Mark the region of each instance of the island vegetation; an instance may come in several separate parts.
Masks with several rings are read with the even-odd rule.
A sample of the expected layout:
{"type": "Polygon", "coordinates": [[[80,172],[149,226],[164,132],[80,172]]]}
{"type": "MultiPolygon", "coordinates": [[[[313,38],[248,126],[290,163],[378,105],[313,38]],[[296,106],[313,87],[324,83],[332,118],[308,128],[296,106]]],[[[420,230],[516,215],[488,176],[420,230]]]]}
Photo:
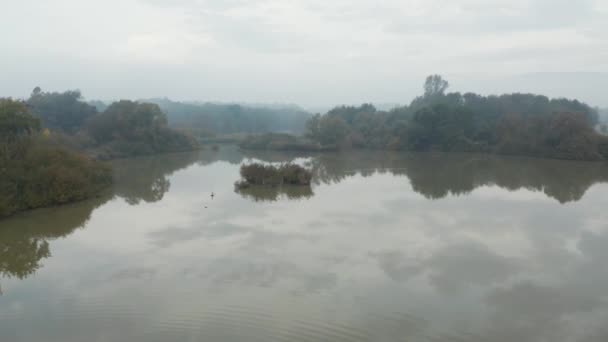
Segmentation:
{"type": "MultiPolygon", "coordinates": [[[[388,111],[377,110],[371,103],[358,106],[338,106],[324,115],[317,114],[308,121],[305,137],[321,149],[330,148],[348,149],[360,148],[417,151],[478,152],[578,160],[608,160],[608,138],[594,129],[598,122],[598,110],[576,100],[555,99],[533,94],[512,94],[496,96],[486,96],[470,93],[446,93],[450,84],[437,74],[426,78],[423,95],[413,100],[408,106],[398,107],[388,111]]],[[[254,139],[242,144],[242,148],[286,149],[293,145],[283,143],[290,140],[283,136],[275,136],[270,139],[254,139]]]]}
{"type": "Polygon", "coordinates": [[[237,188],[246,188],[250,186],[272,186],[295,185],[310,186],[312,177],[312,172],[299,165],[291,163],[287,163],[276,166],[259,163],[252,163],[241,166],[240,173],[242,179],[235,184],[237,188]]]}
{"type": "Polygon", "coordinates": [[[245,197],[250,198],[257,202],[271,201],[275,201],[282,196],[288,199],[310,198],[314,195],[311,185],[312,175],[311,171],[299,165],[292,163],[284,163],[277,165],[257,163],[246,164],[241,166],[240,171],[241,179],[235,183],[235,192],[245,197]]]}

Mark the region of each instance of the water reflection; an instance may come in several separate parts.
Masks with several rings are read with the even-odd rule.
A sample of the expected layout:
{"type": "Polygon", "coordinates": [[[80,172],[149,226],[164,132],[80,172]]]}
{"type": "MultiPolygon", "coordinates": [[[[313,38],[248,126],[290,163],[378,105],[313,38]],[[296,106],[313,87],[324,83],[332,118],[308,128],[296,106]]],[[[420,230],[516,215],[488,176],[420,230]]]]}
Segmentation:
{"type": "Polygon", "coordinates": [[[227,147],[215,152],[208,151],[115,162],[117,182],[112,192],[100,198],[70,206],[34,211],[0,222],[0,276],[5,277],[5,294],[0,300],[0,341],[30,342],[214,340],[223,341],[338,341],[515,341],[598,342],[606,339],[608,273],[602,271],[608,254],[608,223],[603,203],[608,187],[592,185],[606,181],[606,164],[566,162],[472,155],[412,154],[365,152],[311,155],[305,162],[314,170],[313,192],[299,193],[297,188],[257,189],[251,193],[234,193],[233,184],[238,177],[238,164],[251,158],[269,162],[284,162],[300,157],[296,154],[246,153],[227,147]]]}
{"type": "MultiPolygon", "coordinates": [[[[563,204],[581,200],[589,188],[595,184],[608,182],[608,164],[539,159],[473,154],[415,153],[406,153],[375,151],[355,151],[346,153],[316,154],[309,158],[313,173],[313,181],[317,184],[336,184],[356,175],[368,177],[378,174],[388,174],[406,177],[414,191],[429,199],[436,200],[451,196],[466,195],[483,186],[496,186],[512,191],[524,189],[543,193],[563,204]]],[[[280,152],[249,152],[240,155],[232,151],[226,161],[237,164],[242,163],[245,158],[252,158],[271,163],[290,161],[303,156],[294,153],[280,152]]],[[[294,197],[308,198],[315,193],[298,195],[298,190],[264,189],[255,189],[242,194],[256,200],[278,201],[280,191],[291,191],[294,197]]]]}
{"type": "Polygon", "coordinates": [[[61,209],[42,209],[19,215],[0,221],[0,275],[7,278],[23,279],[35,273],[41,266],[42,260],[51,256],[49,241],[67,236],[77,229],[84,227],[94,209],[109,200],[109,196],[103,196],[99,198],[61,207],[61,209]]]}
{"type": "Polygon", "coordinates": [[[429,199],[440,199],[450,196],[466,195],[480,187],[494,185],[512,191],[523,189],[542,192],[546,195],[562,203],[579,201],[590,187],[597,183],[608,182],[608,163],[592,163],[485,155],[469,154],[452,154],[434,153],[424,154],[380,152],[369,151],[320,156],[313,159],[315,180],[319,183],[336,183],[356,174],[368,177],[376,173],[385,173],[407,177],[414,190],[429,199]]]}
{"type": "MultiPolygon", "coordinates": [[[[122,198],[130,204],[135,205],[143,201],[148,203],[160,201],[171,186],[169,178],[171,174],[192,164],[205,159],[199,152],[187,153],[170,154],[152,157],[144,157],[133,159],[118,160],[113,162],[114,188],[114,194],[118,197],[122,198]]],[[[211,155],[206,157],[210,159],[211,155]]]]}
{"type": "Polygon", "coordinates": [[[121,198],[131,205],[135,205],[141,202],[156,202],[162,200],[164,195],[170,188],[169,176],[176,171],[211,156],[203,156],[199,153],[182,153],[125,160],[118,160],[113,163],[113,171],[115,183],[112,190],[94,199],[56,208],[47,208],[23,213],[0,221],[0,277],[23,279],[35,273],[41,266],[41,261],[51,256],[49,241],[70,235],[77,229],[84,227],[89,220],[93,211],[114,198],[121,198]]]}
{"type": "MultiPolygon", "coordinates": [[[[413,190],[429,199],[437,199],[468,194],[481,186],[494,185],[510,190],[526,189],[540,192],[562,203],[580,201],[590,187],[599,182],[608,182],[608,166],[604,164],[467,154],[410,154],[370,151],[314,155],[309,158],[315,184],[336,184],[356,175],[368,177],[378,174],[388,174],[407,177],[413,190]]],[[[57,209],[45,209],[24,214],[0,222],[0,275],[22,278],[34,273],[40,266],[40,260],[50,256],[48,240],[66,236],[86,223],[94,209],[114,198],[121,198],[131,205],[161,201],[171,185],[170,176],[175,172],[196,163],[202,166],[222,161],[235,165],[252,158],[272,163],[290,161],[302,156],[296,153],[282,152],[243,152],[232,146],[225,146],[219,152],[203,151],[115,161],[113,165],[115,181],[112,193],[96,199],[57,209]]],[[[245,198],[258,202],[269,202],[282,200],[309,199],[315,194],[312,188],[295,186],[274,187],[255,186],[235,191],[245,198]]],[[[390,275],[396,279],[403,277],[393,263],[391,255],[379,256],[390,275]]],[[[506,265],[497,265],[478,266],[474,269],[505,274],[501,271],[506,265]]],[[[466,260],[483,260],[490,262],[491,258],[472,255],[466,260]]],[[[437,275],[438,282],[447,286],[457,286],[437,275]]],[[[457,263],[460,257],[447,254],[446,259],[457,263]]],[[[464,248],[472,253],[476,248],[464,248]]],[[[406,273],[411,274],[412,269],[406,269],[406,273]]],[[[476,277],[467,277],[470,281],[476,277]]]]}
{"type": "Polygon", "coordinates": [[[249,186],[245,188],[236,188],[235,192],[243,196],[256,202],[270,202],[277,201],[281,199],[291,200],[304,199],[308,199],[315,195],[310,186],[249,186]]]}

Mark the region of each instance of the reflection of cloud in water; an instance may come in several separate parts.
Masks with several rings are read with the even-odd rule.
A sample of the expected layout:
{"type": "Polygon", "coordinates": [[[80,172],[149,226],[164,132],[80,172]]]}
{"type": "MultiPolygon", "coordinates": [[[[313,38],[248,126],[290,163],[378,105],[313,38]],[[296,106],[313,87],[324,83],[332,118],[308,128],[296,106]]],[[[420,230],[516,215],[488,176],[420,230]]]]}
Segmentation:
{"type": "Polygon", "coordinates": [[[200,276],[207,279],[211,286],[222,288],[228,286],[240,287],[245,286],[268,287],[287,277],[292,277],[297,274],[295,271],[295,265],[279,260],[257,260],[245,261],[239,258],[222,258],[215,260],[200,271],[200,276]]]}
{"type": "Polygon", "coordinates": [[[565,329],[564,321],[571,315],[588,313],[605,304],[598,301],[596,297],[588,295],[579,291],[572,292],[567,290],[549,286],[538,285],[533,283],[518,283],[511,287],[495,289],[487,296],[487,303],[492,310],[490,318],[491,324],[488,333],[492,341],[538,341],[575,340],[579,337],[570,335],[581,333],[580,331],[568,331],[571,327],[565,329]]]}
{"type": "Polygon", "coordinates": [[[431,284],[440,291],[449,293],[458,292],[470,286],[486,286],[502,282],[514,276],[522,267],[518,265],[518,261],[495,254],[486,247],[478,243],[469,242],[449,245],[438,250],[426,258],[417,258],[409,257],[398,251],[390,251],[370,254],[377,259],[380,266],[387,276],[396,281],[405,281],[422,274],[426,274],[431,284]]]}
{"type": "Polygon", "coordinates": [[[430,280],[437,288],[443,291],[453,292],[470,285],[485,286],[507,280],[515,274],[520,268],[518,261],[495,254],[486,247],[480,244],[474,243],[460,243],[462,244],[450,245],[436,252],[426,263],[430,273],[430,280]]]}
{"type": "Polygon", "coordinates": [[[198,226],[198,225],[186,228],[171,227],[163,230],[150,232],[148,235],[154,245],[158,247],[170,247],[181,242],[187,242],[202,238],[211,239],[218,239],[251,232],[251,229],[233,224],[225,223],[220,224],[211,224],[198,226]]]}
{"type": "Polygon", "coordinates": [[[132,279],[151,279],[156,275],[157,271],[153,268],[139,267],[135,267],[131,268],[127,268],[116,272],[109,277],[109,281],[118,281],[132,279]]]}
{"type": "Polygon", "coordinates": [[[370,255],[378,260],[379,267],[386,273],[386,275],[395,281],[406,281],[418,275],[422,272],[422,267],[417,259],[412,260],[408,258],[399,251],[385,251],[387,252],[371,253],[370,255]]]}
{"type": "MultiPolygon", "coordinates": [[[[605,181],[602,164],[587,164],[467,155],[456,157],[367,152],[316,155],[311,159],[316,173],[315,196],[303,201],[252,202],[232,192],[242,153],[223,148],[218,154],[204,152],[173,162],[147,164],[144,168],[133,167],[134,176],[124,175],[115,192],[133,200],[115,201],[90,216],[94,206],[70,216],[62,207],[56,217],[44,214],[22,222],[24,242],[46,241],[53,236],[68,236],[79,225],[88,228],[51,246],[54,257],[29,281],[8,280],[6,298],[26,308],[12,321],[0,321],[0,337],[15,337],[8,330],[30,331],[49,326],[57,327],[57,337],[72,341],[86,335],[114,341],[118,336],[147,341],[163,335],[168,340],[198,339],[202,330],[226,337],[237,326],[243,335],[264,340],[260,327],[274,333],[280,324],[284,340],[307,338],[376,341],[410,340],[463,341],[599,342],[606,339],[608,273],[602,271],[608,255],[608,237],[603,205],[607,188],[592,184],[605,181]],[[255,317],[259,311],[272,319],[266,327],[259,321],[244,321],[254,328],[240,326],[242,316],[237,311],[222,310],[228,302],[247,306],[255,317]],[[73,312],[62,301],[38,315],[40,303],[50,298],[68,298],[75,303],[73,312]],[[138,184],[134,177],[148,167],[152,171],[138,184]],[[221,316],[205,316],[209,301],[221,316]],[[63,319],[74,312],[90,314],[69,320],[63,319]],[[158,185],[165,180],[171,184],[166,193],[158,185]],[[120,224],[138,216],[134,227],[120,224]],[[143,310],[155,324],[141,319],[143,310]],[[207,194],[212,190],[219,195],[212,201],[207,194]],[[199,164],[185,169],[193,159],[199,164]],[[91,307],[87,298],[97,296],[91,307]],[[216,162],[224,154],[228,162],[216,162]],[[106,318],[116,313],[114,322],[106,318]]],[[[267,154],[267,160],[285,161],[284,156],[267,154]]],[[[30,335],[44,341],[42,328],[30,335]]]]}

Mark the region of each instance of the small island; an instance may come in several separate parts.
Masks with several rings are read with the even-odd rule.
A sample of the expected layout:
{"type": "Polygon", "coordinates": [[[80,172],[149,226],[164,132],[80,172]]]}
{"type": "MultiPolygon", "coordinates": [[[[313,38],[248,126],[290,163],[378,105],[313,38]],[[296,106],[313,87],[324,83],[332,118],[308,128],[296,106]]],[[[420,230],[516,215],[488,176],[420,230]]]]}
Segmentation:
{"type": "Polygon", "coordinates": [[[278,166],[261,164],[260,162],[241,166],[240,172],[242,179],[234,184],[237,189],[242,189],[254,186],[265,186],[274,187],[286,185],[299,186],[311,186],[312,173],[303,167],[292,163],[282,164],[278,166]]]}

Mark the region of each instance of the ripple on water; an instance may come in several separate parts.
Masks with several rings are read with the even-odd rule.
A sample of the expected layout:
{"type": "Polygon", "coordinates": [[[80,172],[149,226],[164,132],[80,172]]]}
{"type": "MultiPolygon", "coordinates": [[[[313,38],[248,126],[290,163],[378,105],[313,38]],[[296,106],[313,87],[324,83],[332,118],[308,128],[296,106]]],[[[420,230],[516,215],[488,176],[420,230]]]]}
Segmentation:
{"type": "MultiPolygon", "coordinates": [[[[331,297],[326,294],[317,297],[310,296],[309,306],[306,300],[299,299],[279,305],[275,303],[262,301],[243,304],[193,304],[186,310],[180,305],[173,315],[168,308],[155,313],[147,305],[137,306],[131,302],[109,301],[105,298],[83,298],[78,301],[67,298],[59,300],[49,300],[39,303],[43,306],[52,305],[62,305],[62,315],[49,317],[48,324],[57,326],[55,331],[62,331],[68,342],[75,330],[98,329],[115,329],[118,325],[123,327],[122,333],[134,341],[192,340],[197,341],[270,341],[285,342],[328,341],[351,342],[378,341],[452,341],[456,342],[479,341],[479,337],[459,332],[442,333],[428,331],[429,321],[406,312],[357,313],[347,317],[344,313],[338,314],[326,306],[326,311],[319,310],[319,305],[310,304],[320,300],[331,304],[331,297]],[[134,322],[137,327],[127,328],[134,322]]],[[[0,312],[0,326],[25,318],[27,311],[20,312],[0,312]]],[[[143,296],[148,304],[163,298],[159,294],[143,296]]]]}

